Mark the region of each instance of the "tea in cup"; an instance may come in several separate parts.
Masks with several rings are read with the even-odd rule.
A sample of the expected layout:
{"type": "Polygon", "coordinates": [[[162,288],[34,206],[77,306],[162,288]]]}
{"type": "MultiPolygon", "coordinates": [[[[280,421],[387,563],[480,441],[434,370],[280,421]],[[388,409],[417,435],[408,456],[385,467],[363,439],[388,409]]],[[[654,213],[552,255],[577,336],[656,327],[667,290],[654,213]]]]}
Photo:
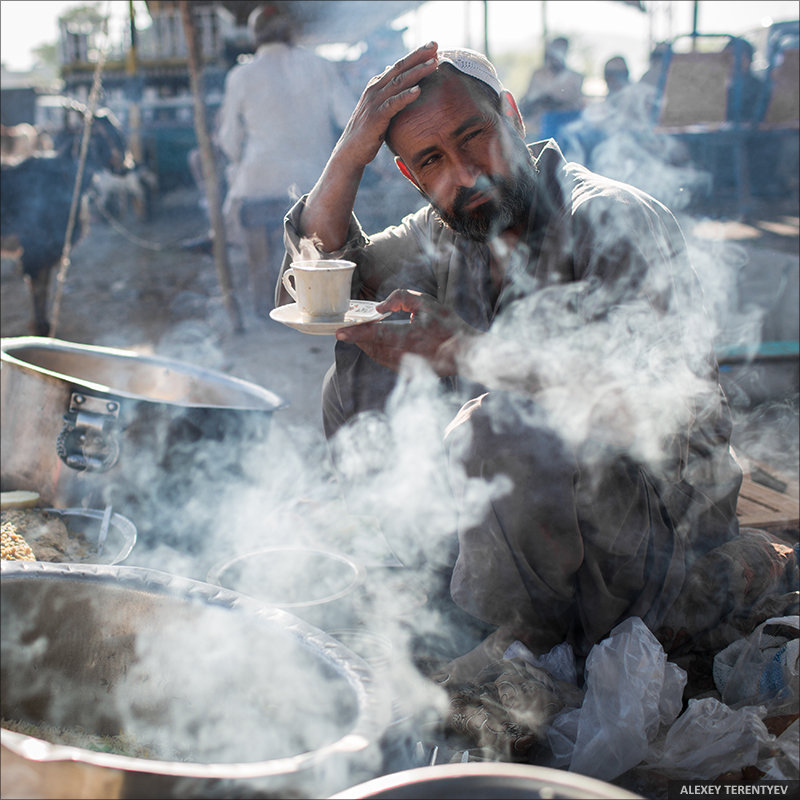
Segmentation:
{"type": "Polygon", "coordinates": [[[344,317],[349,308],[352,276],[356,263],[341,259],[318,259],[306,261],[293,261],[282,277],[282,282],[287,291],[296,302],[303,320],[309,322],[335,322],[344,321],[344,317]]]}

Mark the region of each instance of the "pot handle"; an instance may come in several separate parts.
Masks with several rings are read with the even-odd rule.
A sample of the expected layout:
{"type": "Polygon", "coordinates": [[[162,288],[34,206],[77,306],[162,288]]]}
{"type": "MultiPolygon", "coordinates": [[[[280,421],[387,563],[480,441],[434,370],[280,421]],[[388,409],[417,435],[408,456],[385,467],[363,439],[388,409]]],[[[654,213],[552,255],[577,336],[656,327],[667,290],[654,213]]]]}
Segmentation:
{"type": "Polygon", "coordinates": [[[76,392],[71,395],[69,412],[64,415],[64,424],[56,440],[56,453],[69,468],[80,471],[105,472],[112,468],[117,462],[120,454],[120,447],[118,439],[117,418],[120,405],[116,402],[90,397],[76,392]]]}

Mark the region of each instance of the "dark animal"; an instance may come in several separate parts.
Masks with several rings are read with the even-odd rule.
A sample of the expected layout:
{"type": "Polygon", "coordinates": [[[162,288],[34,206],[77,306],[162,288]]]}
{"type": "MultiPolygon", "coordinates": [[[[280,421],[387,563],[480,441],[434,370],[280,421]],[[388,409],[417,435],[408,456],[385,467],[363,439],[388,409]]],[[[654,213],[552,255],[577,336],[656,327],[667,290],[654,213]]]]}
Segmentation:
{"type": "MultiPolygon", "coordinates": [[[[4,256],[19,259],[24,277],[31,293],[33,309],[32,333],[44,336],[49,334],[48,295],[53,270],[60,262],[67,232],[68,222],[78,167],[85,107],[73,101],[65,101],[65,109],[80,122],[68,124],[53,137],[54,151],[35,155],[13,164],[3,164],[0,179],[0,228],[2,232],[2,252],[4,256]]],[[[120,125],[107,109],[96,111],[93,121],[81,185],[81,196],[87,190],[95,172],[105,169],[118,174],[132,167],[120,125]]],[[[78,242],[85,229],[86,215],[77,214],[71,243],[78,242]]]]}

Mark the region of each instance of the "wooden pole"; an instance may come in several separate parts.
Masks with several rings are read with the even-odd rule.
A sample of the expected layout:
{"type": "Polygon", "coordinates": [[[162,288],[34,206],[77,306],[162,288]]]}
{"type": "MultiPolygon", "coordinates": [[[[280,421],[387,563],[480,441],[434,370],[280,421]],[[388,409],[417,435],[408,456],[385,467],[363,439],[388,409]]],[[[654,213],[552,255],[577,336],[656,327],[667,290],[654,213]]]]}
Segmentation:
{"type": "Polygon", "coordinates": [[[222,209],[222,201],[215,158],[206,120],[204,93],[200,78],[202,67],[198,37],[190,2],[186,0],[179,0],[187,49],[190,84],[193,97],[194,123],[201,159],[213,237],[213,255],[224,303],[232,321],[235,332],[240,333],[244,330],[241,313],[233,292],[230,267],[227,256],[227,246],[222,209]]]}
{"type": "Polygon", "coordinates": [[[541,5],[540,9],[541,15],[542,39],[543,50],[546,48],[548,36],[547,11],[547,4],[546,0],[541,0],[541,5]]]}
{"type": "Polygon", "coordinates": [[[489,41],[489,20],[488,22],[489,11],[488,0],[484,0],[483,5],[484,29],[484,53],[488,59],[491,59],[489,41]]]}
{"type": "Polygon", "coordinates": [[[130,135],[130,147],[134,161],[138,164],[142,164],[143,156],[141,133],[141,115],[139,102],[140,100],[138,88],[135,84],[138,70],[137,39],[134,4],[133,0],[129,0],[129,24],[130,44],[126,60],[126,73],[130,79],[132,101],[129,108],[129,115],[128,124],[130,135]]]}

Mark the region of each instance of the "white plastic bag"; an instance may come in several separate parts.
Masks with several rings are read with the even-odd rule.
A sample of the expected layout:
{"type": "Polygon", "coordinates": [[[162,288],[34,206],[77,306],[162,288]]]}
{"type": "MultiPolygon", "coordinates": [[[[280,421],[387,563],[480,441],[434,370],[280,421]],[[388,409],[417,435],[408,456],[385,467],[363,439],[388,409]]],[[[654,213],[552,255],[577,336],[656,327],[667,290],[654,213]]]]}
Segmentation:
{"type": "Polygon", "coordinates": [[[687,709],[670,728],[662,744],[653,747],[645,760],[647,766],[670,778],[677,779],[714,779],[727,772],[756,764],[761,756],[775,741],[775,737],[768,732],[762,720],[767,710],[761,706],[750,706],[734,710],[714,698],[689,700],[687,709]]]}
{"type": "Polygon", "coordinates": [[[758,769],[765,773],[763,780],[800,780],[800,720],[795,719],[793,723],[786,728],[777,739],[772,753],[766,758],[757,764],[758,769]]]}
{"type": "Polygon", "coordinates": [[[771,714],[797,712],[800,701],[800,615],[771,618],[757,626],[753,632],[745,638],[735,641],[715,656],[713,669],[714,681],[724,703],[733,707],[745,705],[764,705],[771,714]]]}
{"type": "Polygon", "coordinates": [[[664,650],[640,618],[634,617],[626,620],[616,627],[606,639],[593,647],[586,661],[586,693],[582,708],[561,715],[554,721],[548,734],[548,741],[555,757],[571,771],[609,781],[640,763],[663,725],[670,725],[681,710],[683,689],[686,683],[686,673],[667,659],[664,650]],[[574,735],[574,745],[570,754],[570,739],[574,735]]]}

